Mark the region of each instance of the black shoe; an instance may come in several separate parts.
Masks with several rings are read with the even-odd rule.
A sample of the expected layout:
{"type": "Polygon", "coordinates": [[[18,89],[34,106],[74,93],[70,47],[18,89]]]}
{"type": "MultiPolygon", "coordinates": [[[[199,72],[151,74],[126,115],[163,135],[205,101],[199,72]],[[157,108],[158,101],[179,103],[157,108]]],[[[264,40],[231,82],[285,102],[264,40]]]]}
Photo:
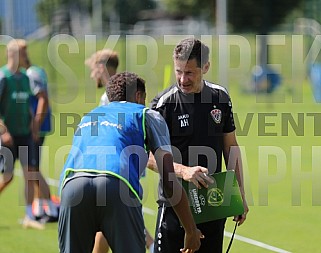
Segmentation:
{"type": "Polygon", "coordinates": [[[44,215],[44,216],[40,218],[40,222],[43,223],[51,223],[58,222],[58,216],[52,216],[44,215]]]}

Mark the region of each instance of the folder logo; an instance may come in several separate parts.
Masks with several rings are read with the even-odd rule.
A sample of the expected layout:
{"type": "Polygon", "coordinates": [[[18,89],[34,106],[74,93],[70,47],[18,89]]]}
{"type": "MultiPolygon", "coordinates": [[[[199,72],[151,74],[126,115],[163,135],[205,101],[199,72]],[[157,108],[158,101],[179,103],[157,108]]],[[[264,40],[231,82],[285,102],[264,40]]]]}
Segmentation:
{"type": "Polygon", "coordinates": [[[201,194],[200,196],[199,194],[200,204],[203,206],[205,206],[206,202],[206,198],[201,194]]]}
{"type": "Polygon", "coordinates": [[[226,171],[224,172],[216,173],[210,176],[215,179],[213,184],[209,184],[208,188],[203,187],[199,189],[192,183],[183,180],[182,184],[188,194],[190,206],[194,219],[197,224],[220,219],[237,215],[244,213],[244,209],[242,199],[239,188],[234,171],[226,171]]]}
{"type": "Polygon", "coordinates": [[[212,188],[208,191],[207,195],[207,199],[209,207],[210,206],[218,206],[222,205],[222,204],[224,200],[224,196],[222,191],[218,188],[212,188]]]}

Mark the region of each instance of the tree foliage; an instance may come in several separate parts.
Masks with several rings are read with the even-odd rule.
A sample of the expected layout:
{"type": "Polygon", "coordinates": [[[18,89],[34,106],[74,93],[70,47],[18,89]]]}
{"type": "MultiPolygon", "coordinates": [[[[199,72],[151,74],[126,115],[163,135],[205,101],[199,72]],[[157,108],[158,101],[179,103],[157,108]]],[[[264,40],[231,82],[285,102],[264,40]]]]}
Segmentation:
{"type": "MultiPolygon", "coordinates": [[[[103,17],[103,21],[108,22],[111,14],[116,14],[119,18],[120,23],[125,24],[135,24],[138,19],[138,15],[141,10],[147,9],[151,9],[155,8],[155,2],[152,0],[101,0],[103,17]]],[[[52,17],[57,10],[62,10],[66,11],[73,7],[77,7],[79,10],[84,11],[90,14],[92,13],[92,7],[93,0],[41,0],[37,5],[37,11],[40,21],[44,24],[50,24],[52,17]]]]}
{"type": "MultiPolygon", "coordinates": [[[[234,32],[247,31],[262,33],[268,32],[270,29],[283,22],[288,13],[299,6],[304,4],[304,0],[227,0],[228,22],[234,32]]],[[[103,21],[108,22],[112,12],[118,16],[120,23],[130,25],[135,24],[138,20],[140,11],[146,9],[155,9],[155,0],[101,0],[102,5],[103,21]]],[[[215,25],[216,0],[162,0],[168,13],[180,16],[193,16],[204,18],[215,25]]],[[[53,13],[58,9],[68,10],[71,6],[76,6],[80,9],[90,14],[92,13],[92,4],[93,0],[43,0],[38,3],[37,9],[40,20],[45,24],[50,24],[53,13]]]]}
{"type": "Polygon", "coordinates": [[[150,9],[154,9],[156,6],[155,1],[151,0],[116,0],[115,9],[119,14],[120,19],[120,23],[127,24],[135,24],[139,19],[139,12],[142,10],[150,9]]]}
{"type": "MultiPolygon", "coordinates": [[[[303,4],[304,0],[227,0],[228,22],[233,31],[242,31],[267,32],[272,28],[281,23],[287,15],[289,13],[295,8],[296,8],[301,4],[303,4]]],[[[164,0],[165,5],[167,10],[172,13],[183,13],[187,15],[198,16],[202,16],[206,13],[207,19],[212,22],[215,23],[216,3],[217,0],[164,0]]]]}
{"type": "Polygon", "coordinates": [[[241,31],[248,30],[257,32],[262,33],[267,33],[274,27],[283,22],[286,17],[291,11],[299,6],[304,0],[241,0],[237,1],[229,1],[228,21],[232,24],[235,31],[241,31]]]}
{"type": "Polygon", "coordinates": [[[215,14],[215,6],[216,0],[163,0],[167,11],[172,14],[179,14],[177,13],[193,16],[200,16],[200,15],[209,17],[215,14]]]}

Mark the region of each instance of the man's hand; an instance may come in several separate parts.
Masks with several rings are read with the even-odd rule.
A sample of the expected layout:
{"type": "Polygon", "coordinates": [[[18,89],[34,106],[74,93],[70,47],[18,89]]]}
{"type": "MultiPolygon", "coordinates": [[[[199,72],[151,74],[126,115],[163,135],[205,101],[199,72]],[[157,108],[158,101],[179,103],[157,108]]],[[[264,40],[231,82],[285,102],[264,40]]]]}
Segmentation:
{"type": "MultiPolygon", "coordinates": [[[[208,184],[210,184],[214,182],[212,178],[208,176],[208,169],[204,167],[200,166],[189,167],[178,163],[174,163],[174,169],[176,176],[181,178],[196,185],[199,188],[204,187],[208,188],[208,184]]],[[[147,167],[150,169],[158,173],[159,172],[157,166],[154,155],[150,153],[147,167]]]]}
{"type": "Polygon", "coordinates": [[[245,198],[243,200],[244,212],[243,214],[238,216],[234,216],[233,222],[234,221],[238,223],[238,226],[242,225],[245,221],[247,216],[247,214],[249,211],[249,209],[246,201],[245,198]]]}
{"type": "Polygon", "coordinates": [[[8,131],[7,131],[1,136],[2,144],[3,146],[12,147],[14,145],[12,137],[8,131]]]}
{"type": "Polygon", "coordinates": [[[201,247],[201,241],[199,240],[204,238],[204,236],[199,229],[195,229],[197,230],[193,232],[195,233],[187,233],[185,232],[184,244],[184,248],[180,250],[183,253],[191,253],[196,251],[201,247]]]}
{"type": "Polygon", "coordinates": [[[203,185],[203,187],[208,188],[208,184],[210,184],[214,182],[212,178],[208,176],[208,169],[204,167],[200,166],[189,167],[181,165],[184,168],[181,168],[181,172],[182,178],[186,181],[191,182],[200,189],[203,185]]]}
{"type": "Polygon", "coordinates": [[[3,123],[1,119],[0,122],[0,135],[4,134],[7,130],[5,125],[3,123]]]}

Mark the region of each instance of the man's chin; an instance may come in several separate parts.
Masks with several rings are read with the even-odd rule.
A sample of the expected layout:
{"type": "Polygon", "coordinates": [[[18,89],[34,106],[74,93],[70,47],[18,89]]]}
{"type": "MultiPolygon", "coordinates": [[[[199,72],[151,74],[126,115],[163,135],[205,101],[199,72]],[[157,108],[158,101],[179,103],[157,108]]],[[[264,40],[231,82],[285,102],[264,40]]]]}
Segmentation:
{"type": "Polygon", "coordinates": [[[179,87],[182,92],[186,94],[193,93],[193,91],[191,87],[189,86],[184,86],[186,87],[181,86],[179,87]]]}

